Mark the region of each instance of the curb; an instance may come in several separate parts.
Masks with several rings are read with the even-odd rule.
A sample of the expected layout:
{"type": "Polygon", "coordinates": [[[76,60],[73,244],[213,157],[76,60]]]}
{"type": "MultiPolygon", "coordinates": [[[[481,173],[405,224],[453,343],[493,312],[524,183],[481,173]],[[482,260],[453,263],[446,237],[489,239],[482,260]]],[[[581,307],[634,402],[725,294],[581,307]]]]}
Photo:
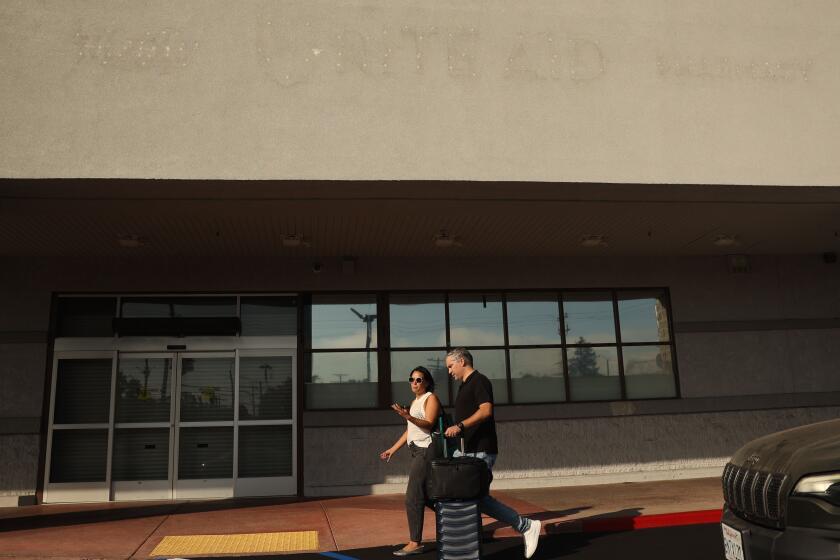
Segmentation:
{"type": "MultiPolygon", "coordinates": [[[[630,516],[598,517],[587,519],[575,519],[563,522],[543,521],[543,534],[565,534],[617,532],[679,526],[703,524],[716,524],[721,522],[722,514],[722,509],[692,511],[630,516]]],[[[511,527],[504,527],[493,530],[486,527],[482,530],[484,538],[502,538],[520,536],[511,527]]]]}
{"type": "Polygon", "coordinates": [[[604,518],[581,521],[579,531],[574,531],[587,533],[598,532],[613,532],[688,525],[717,523],[721,521],[722,513],[721,509],[695,511],[625,517],[604,518]]]}

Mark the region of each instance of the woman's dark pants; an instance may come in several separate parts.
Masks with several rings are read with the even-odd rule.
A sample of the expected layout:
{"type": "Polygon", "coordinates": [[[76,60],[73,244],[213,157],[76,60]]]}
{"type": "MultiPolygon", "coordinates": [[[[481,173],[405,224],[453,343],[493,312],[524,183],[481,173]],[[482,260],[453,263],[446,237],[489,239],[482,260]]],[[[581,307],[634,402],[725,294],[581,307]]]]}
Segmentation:
{"type": "Polygon", "coordinates": [[[427,449],[409,444],[409,449],[411,453],[411,460],[408,483],[405,499],[406,510],[411,541],[421,542],[424,522],[424,507],[434,508],[433,502],[427,500],[425,487],[428,470],[427,449]]]}

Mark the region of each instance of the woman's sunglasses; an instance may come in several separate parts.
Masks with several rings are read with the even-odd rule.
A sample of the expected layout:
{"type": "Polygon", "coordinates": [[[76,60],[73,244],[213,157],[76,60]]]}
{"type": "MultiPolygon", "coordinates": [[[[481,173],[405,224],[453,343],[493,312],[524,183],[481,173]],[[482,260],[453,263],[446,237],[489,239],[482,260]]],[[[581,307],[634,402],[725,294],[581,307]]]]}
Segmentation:
{"type": "Polygon", "coordinates": [[[409,377],[408,381],[413,384],[418,383],[420,383],[424,381],[424,378],[422,377],[409,377]]]}

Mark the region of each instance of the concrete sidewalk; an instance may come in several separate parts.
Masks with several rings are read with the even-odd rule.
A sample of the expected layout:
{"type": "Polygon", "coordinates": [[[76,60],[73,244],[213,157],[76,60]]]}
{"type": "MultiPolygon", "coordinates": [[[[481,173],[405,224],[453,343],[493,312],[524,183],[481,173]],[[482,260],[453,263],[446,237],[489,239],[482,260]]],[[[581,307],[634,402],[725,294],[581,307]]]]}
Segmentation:
{"type": "MultiPolygon", "coordinates": [[[[406,542],[407,530],[402,494],[352,497],[299,499],[279,498],[175,502],[145,502],[32,506],[0,509],[0,558],[149,558],[152,551],[165,536],[184,535],[253,533],[291,531],[318,531],[319,551],[338,551],[379,546],[396,546],[406,542]]],[[[576,532],[603,525],[602,520],[620,518],[627,521],[642,516],[721,509],[722,493],[718,477],[701,479],[499,491],[492,494],[523,514],[542,521],[546,533],[576,532]]],[[[502,537],[517,535],[512,529],[492,519],[484,518],[485,536],[502,537]]],[[[434,541],[434,515],[427,511],[423,540],[434,541]]]]}

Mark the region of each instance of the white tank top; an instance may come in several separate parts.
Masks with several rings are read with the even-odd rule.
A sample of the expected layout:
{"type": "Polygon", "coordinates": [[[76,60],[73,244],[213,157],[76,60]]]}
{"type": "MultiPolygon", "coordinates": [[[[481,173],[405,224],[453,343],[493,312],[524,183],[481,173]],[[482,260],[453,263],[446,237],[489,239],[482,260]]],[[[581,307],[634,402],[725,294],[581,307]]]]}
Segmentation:
{"type": "MultiPolygon", "coordinates": [[[[417,426],[411,422],[407,420],[407,441],[419,447],[428,447],[431,442],[430,430],[425,430],[417,426]]],[[[427,400],[433,393],[427,392],[413,401],[410,407],[410,415],[416,418],[426,420],[424,408],[427,400]]]]}

